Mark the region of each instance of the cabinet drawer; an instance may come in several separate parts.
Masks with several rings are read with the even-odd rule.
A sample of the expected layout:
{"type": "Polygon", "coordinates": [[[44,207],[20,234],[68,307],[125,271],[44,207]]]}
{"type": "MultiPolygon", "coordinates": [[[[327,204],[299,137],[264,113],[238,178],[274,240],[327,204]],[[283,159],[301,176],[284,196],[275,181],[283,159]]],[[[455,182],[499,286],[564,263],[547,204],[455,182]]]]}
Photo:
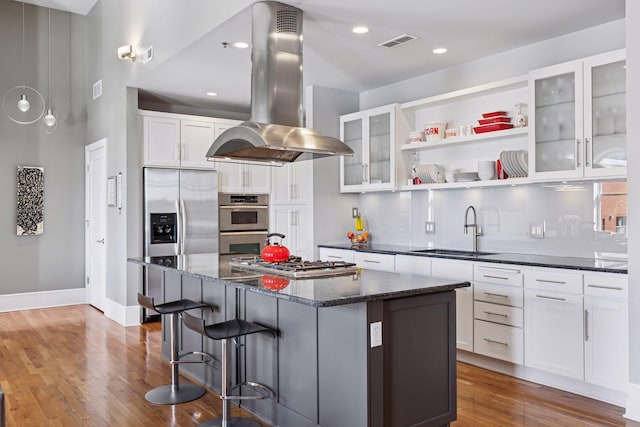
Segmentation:
{"type": "Polygon", "coordinates": [[[628,295],[628,276],[620,274],[584,274],[584,294],[589,295],[613,298],[626,300],[628,295]]]}
{"type": "Polygon", "coordinates": [[[523,283],[523,277],[522,270],[518,268],[501,267],[497,267],[493,265],[481,264],[476,264],[474,270],[474,281],[479,282],[483,282],[522,287],[523,283]]]}
{"type": "Polygon", "coordinates": [[[426,257],[415,256],[401,255],[395,255],[395,271],[400,272],[404,272],[416,274],[429,275],[431,274],[431,260],[426,257]]]}
{"type": "Polygon", "coordinates": [[[444,259],[439,259],[433,258],[431,261],[431,276],[468,281],[473,281],[473,263],[465,261],[461,261],[444,259]]]}
{"type": "Polygon", "coordinates": [[[523,342],[523,330],[509,326],[496,324],[480,320],[474,320],[474,351],[479,354],[499,359],[518,364],[523,364],[524,345],[523,342]]]}
{"type": "Polygon", "coordinates": [[[522,288],[517,288],[510,286],[505,286],[476,282],[474,285],[474,299],[478,301],[482,301],[510,306],[523,307],[523,303],[524,297],[522,288]]]}
{"type": "Polygon", "coordinates": [[[491,322],[522,328],[524,323],[524,316],[522,308],[494,304],[478,301],[474,301],[474,318],[478,320],[483,320],[491,322]]]}
{"type": "Polygon", "coordinates": [[[335,261],[354,262],[354,251],[348,250],[328,248],[319,248],[319,255],[321,260],[326,261],[335,261]]]}
{"type": "Polygon", "coordinates": [[[533,269],[524,271],[524,287],[531,288],[555,292],[572,293],[582,294],[582,274],[573,272],[561,271],[554,269],[533,269]]]}
{"type": "Polygon", "coordinates": [[[388,271],[395,271],[395,255],[373,253],[361,252],[355,252],[354,257],[354,261],[358,266],[366,269],[388,271]]]}

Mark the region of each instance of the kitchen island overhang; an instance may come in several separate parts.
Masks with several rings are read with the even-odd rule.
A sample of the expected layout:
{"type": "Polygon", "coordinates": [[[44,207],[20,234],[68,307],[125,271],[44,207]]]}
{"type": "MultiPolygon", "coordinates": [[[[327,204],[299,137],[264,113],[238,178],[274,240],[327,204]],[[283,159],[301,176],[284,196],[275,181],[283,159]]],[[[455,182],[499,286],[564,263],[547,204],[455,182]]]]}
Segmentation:
{"type": "MultiPolygon", "coordinates": [[[[466,282],[409,274],[362,270],[353,275],[325,278],[303,279],[276,282],[281,289],[268,289],[275,282],[263,279],[273,275],[229,269],[228,257],[215,254],[176,256],[172,259],[132,258],[129,262],[163,270],[164,299],[197,298],[218,307],[218,312],[204,314],[208,324],[239,317],[271,327],[280,332],[276,341],[259,336],[247,337],[235,351],[234,378],[261,382],[276,391],[275,399],[248,401],[241,406],[270,423],[285,426],[342,426],[445,425],[456,418],[455,358],[455,289],[471,285],[466,282]]],[[[183,351],[201,350],[219,355],[218,344],[182,328],[183,351]]],[[[220,384],[218,366],[186,366],[185,373],[217,390],[220,384]]]]}

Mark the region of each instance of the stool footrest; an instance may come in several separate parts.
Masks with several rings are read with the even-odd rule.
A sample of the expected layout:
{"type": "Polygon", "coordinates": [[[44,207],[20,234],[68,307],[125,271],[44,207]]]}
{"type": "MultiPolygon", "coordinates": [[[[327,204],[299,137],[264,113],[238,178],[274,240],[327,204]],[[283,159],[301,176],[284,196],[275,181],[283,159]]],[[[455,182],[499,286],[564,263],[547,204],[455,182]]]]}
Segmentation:
{"type": "Polygon", "coordinates": [[[275,396],[275,392],[268,387],[262,384],[254,382],[247,381],[236,385],[232,387],[232,390],[237,389],[244,386],[249,388],[259,394],[258,396],[247,396],[229,395],[225,397],[219,396],[224,400],[255,400],[271,398],[275,396]]]}
{"type": "Polygon", "coordinates": [[[212,361],[212,360],[216,360],[214,356],[209,353],[198,351],[190,351],[192,352],[187,352],[179,355],[178,358],[181,359],[185,357],[193,355],[202,357],[202,360],[180,360],[169,362],[173,364],[196,363],[208,363],[212,361]]]}

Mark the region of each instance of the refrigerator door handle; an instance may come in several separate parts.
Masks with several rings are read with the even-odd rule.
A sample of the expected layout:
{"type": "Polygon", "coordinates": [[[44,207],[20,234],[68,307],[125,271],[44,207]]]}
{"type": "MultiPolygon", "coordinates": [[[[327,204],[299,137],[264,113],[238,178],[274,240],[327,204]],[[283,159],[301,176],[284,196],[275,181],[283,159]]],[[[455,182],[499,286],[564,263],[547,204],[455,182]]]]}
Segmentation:
{"type": "Polygon", "coordinates": [[[179,199],[175,199],[176,224],[177,229],[176,232],[176,242],[175,249],[176,255],[180,255],[182,252],[182,247],[183,243],[182,242],[183,228],[184,226],[182,222],[182,217],[180,207],[180,203],[179,199]]]}
{"type": "Polygon", "coordinates": [[[181,226],[180,230],[179,247],[180,254],[183,255],[185,254],[186,230],[187,230],[186,217],[186,205],[184,199],[180,199],[180,206],[179,213],[181,226]]]}

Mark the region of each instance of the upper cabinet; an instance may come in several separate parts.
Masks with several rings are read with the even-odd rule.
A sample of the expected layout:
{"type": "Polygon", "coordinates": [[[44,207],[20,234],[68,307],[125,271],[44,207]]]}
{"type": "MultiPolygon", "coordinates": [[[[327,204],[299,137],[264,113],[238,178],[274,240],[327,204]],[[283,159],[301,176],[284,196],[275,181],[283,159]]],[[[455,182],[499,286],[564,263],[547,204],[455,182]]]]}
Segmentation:
{"type": "Polygon", "coordinates": [[[218,172],[218,179],[219,191],[227,193],[264,194],[270,193],[271,171],[272,167],[267,165],[259,165],[240,162],[228,162],[214,161],[215,168],[218,172]]]}
{"type": "Polygon", "coordinates": [[[313,194],[313,162],[303,161],[286,164],[281,167],[273,167],[271,170],[272,186],[271,197],[271,204],[307,204],[312,200],[313,194]]]}
{"type": "Polygon", "coordinates": [[[586,59],[533,71],[529,75],[529,89],[534,108],[529,108],[529,124],[534,129],[529,138],[529,175],[536,179],[551,179],[606,177],[624,177],[626,173],[626,73],[624,49],[586,59]]]}
{"type": "Polygon", "coordinates": [[[214,163],[206,161],[205,155],[213,141],[222,131],[240,122],[232,120],[193,116],[187,116],[169,113],[143,111],[139,111],[142,126],[143,166],[201,168],[214,169],[214,163]]]}
{"type": "Polygon", "coordinates": [[[340,160],[340,192],[356,192],[390,190],[395,190],[395,155],[397,103],[381,107],[349,114],[340,117],[341,138],[354,152],[354,156],[342,156],[340,160]]]}

